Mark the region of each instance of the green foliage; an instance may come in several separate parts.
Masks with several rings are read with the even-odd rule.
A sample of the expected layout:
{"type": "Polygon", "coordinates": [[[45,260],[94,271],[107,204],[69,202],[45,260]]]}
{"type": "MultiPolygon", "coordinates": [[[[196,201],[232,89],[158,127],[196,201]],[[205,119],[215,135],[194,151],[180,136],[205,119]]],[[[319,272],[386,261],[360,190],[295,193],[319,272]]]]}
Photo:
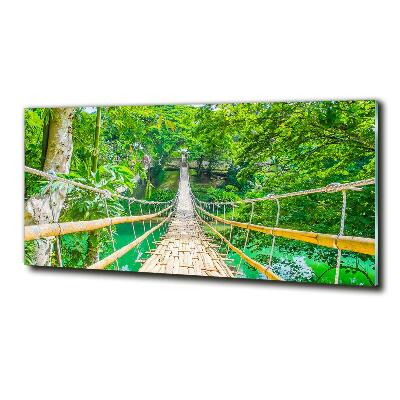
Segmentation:
{"type": "Polygon", "coordinates": [[[290,190],[300,185],[313,187],[337,181],[354,180],[372,177],[374,173],[375,131],[375,101],[333,101],[329,102],[254,104],[243,104],[239,109],[235,109],[233,119],[239,127],[243,127],[238,134],[238,146],[236,150],[236,161],[242,168],[239,175],[241,179],[249,179],[255,172],[262,172],[268,176],[268,185],[272,189],[290,190]],[[256,122],[251,124],[248,120],[256,122]]]}
{"type": "Polygon", "coordinates": [[[79,233],[72,235],[64,235],[61,240],[61,244],[63,257],[63,266],[71,268],[80,268],[84,267],[85,256],[87,252],[88,248],[88,242],[87,244],[88,234],[86,233],[79,233]]]}
{"type": "Polygon", "coordinates": [[[34,265],[34,253],[35,245],[34,241],[27,241],[29,242],[24,242],[24,264],[27,265],[34,265]]]}
{"type": "MultiPolygon", "coordinates": [[[[68,198],[67,205],[61,219],[72,220],[81,220],[107,217],[107,209],[110,216],[116,216],[124,212],[124,208],[118,198],[112,197],[105,199],[105,197],[96,193],[72,187],[68,198]],[[107,203],[107,208],[104,205],[107,203]]],[[[113,193],[121,193],[130,194],[134,187],[133,178],[134,176],[131,170],[123,166],[101,165],[95,174],[81,169],[80,173],[74,172],[69,175],[75,181],[84,183],[102,190],[107,190],[113,193]],[[82,175],[89,175],[89,178],[83,178],[82,175]]]]}
{"type": "Polygon", "coordinates": [[[205,200],[203,201],[218,202],[224,202],[235,201],[240,199],[240,197],[232,191],[227,191],[223,189],[217,188],[209,188],[206,193],[205,200]]]}
{"type": "Polygon", "coordinates": [[[191,141],[189,143],[189,155],[191,160],[195,160],[198,165],[198,174],[205,170],[210,177],[215,168],[221,163],[231,161],[231,153],[233,143],[231,133],[229,129],[229,122],[223,110],[216,106],[208,105],[200,108],[196,114],[196,123],[192,133],[191,141]]]}
{"type": "Polygon", "coordinates": [[[40,170],[41,164],[42,141],[43,129],[43,123],[45,115],[45,109],[39,108],[34,109],[25,109],[24,113],[25,157],[25,164],[30,166],[34,168],[39,168],[40,170]]]}
{"type": "Polygon", "coordinates": [[[161,189],[163,190],[158,189],[154,189],[152,192],[150,198],[149,196],[149,200],[154,201],[169,201],[173,199],[175,197],[176,193],[174,190],[168,189],[161,189]]]}
{"type": "Polygon", "coordinates": [[[225,191],[228,192],[236,193],[238,192],[238,188],[232,185],[226,185],[224,188],[225,191]]]}

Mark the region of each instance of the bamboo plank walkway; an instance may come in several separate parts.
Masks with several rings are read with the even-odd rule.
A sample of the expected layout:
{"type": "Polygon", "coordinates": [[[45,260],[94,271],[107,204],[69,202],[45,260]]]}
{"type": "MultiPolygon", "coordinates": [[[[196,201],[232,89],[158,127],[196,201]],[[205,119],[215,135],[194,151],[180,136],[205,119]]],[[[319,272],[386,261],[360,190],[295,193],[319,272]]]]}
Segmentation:
{"type": "Polygon", "coordinates": [[[226,264],[221,255],[217,252],[199,224],[195,216],[191,199],[189,182],[188,167],[181,167],[179,191],[176,213],[172,219],[170,225],[166,234],[152,254],[144,263],[138,272],[163,273],[174,274],[207,276],[222,277],[234,277],[233,273],[226,264]]]}

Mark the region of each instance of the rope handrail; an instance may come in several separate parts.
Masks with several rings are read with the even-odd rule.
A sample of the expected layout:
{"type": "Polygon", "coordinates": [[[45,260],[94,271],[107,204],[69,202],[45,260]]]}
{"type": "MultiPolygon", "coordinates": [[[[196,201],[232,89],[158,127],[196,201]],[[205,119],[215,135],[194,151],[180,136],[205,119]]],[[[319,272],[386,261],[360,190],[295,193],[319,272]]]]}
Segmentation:
{"type": "Polygon", "coordinates": [[[151,220],[161,215],[172,208],[173,204],[155,213],[143,215],[130,216],[114,217],[85,221],[76,221],[60,223],[54,223],[24,226],[24,240],[27,241],[34,240],[46,237],[53,237],[80,232],[97,230],[108,226],[120,224],[144,221],[151,220]]]}
{"type": "Polygon", "coordinates": [[[266,268],[260,263],[251,258],[238,248],[236,247],[227,239],[213,227],[200,217],[200,215],[195,211],[197,218],[211,230],[215,234],[224,242],[226,243],[228,247],[236,253],[244,260],[250,265],[255,268],[271,280],[278,280],[283,281],[284,279],[275,274],[270,268],[266,268]]]}
{"type": "Polygon", "coordinates": [[[196,199],[199,202],[203,204],[220,205],[233,205],[247,203],[252,203],[262,201],[281,199],[291,197],[302,196],[311,194],[322,193],[331,193],[338,192],[346,190],[357,190],[357,188],[362,188],[362,187],[375,184],[375,178],[374,178],[346,183],[332,183],[324,187],[317,188],[287,193],[281,194],[270,194],[266,196],[257,198],[248,198],[230,202],[206,202],[196,199]]]}
{"type": "Polygon", "coordinates": [[[159,229],[162,225],[170,219],[173,212],[171,212],[167,217],[163,219],[160,223],[144,233],[140,236],[128,244],[101,260],[87,267],[87,269],[103,269],[114,262],[120,258],[129,251],[138,245],[142,242],[151,234],[155,231],[159,229]]]}
{"type": "Polygon", "coordinates": [[[215,220],[222,222],[231,226],[235,226],[241,228],[255,231],[270,235],[301,241],[335,249],[352,251],[353,252],[371,255],[375,255],[375,239],[369,238],[358,237],[327,234],[304,231],[258,225],[225,219],[210,213],[195,203],[195,207],[202,211],[206,215],[215,220]]]}
{"type": "Polygon", "coordinates": [[[24,166],[24,171],[30,174],[38,176],[50,181],[57,181],[72,185],[80,188],[86,190],[101,194],[107,197],[114,197],[139,203],[148,204],[165,204],[170,203],[174,200],[164,201],[150,201],[138,199],[134,197],[129,197],[103,189],[99,189],[95,187],[71,180],[58,176],[54,173],[49,173],[35,169],[30,167],[24,166]]]}

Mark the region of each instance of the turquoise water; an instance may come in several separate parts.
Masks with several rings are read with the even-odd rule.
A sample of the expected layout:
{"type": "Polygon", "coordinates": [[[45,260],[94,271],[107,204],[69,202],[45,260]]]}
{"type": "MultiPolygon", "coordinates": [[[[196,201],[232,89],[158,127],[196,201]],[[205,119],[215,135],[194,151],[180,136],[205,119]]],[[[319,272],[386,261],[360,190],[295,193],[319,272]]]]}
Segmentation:
{"type": "MultiPolygon", "coordinates": [[[[154,241],[158,241],[166,229],[166,225],[164,225],[152,234],[151,234],[138,246],[129,251],[118,260],[119,270],[126,271],[138,271],[142,264],[138,261],[146,259],[151,255],[147,252],[156,248],[154,241]]],[[[137,237],[141,236],[146,231],[147,231],[153,227],[159,222],[155,221],[151,222],[139,222],[134,224],[134,230],[133,232],[132,224],[126,224],[116,225],[116,231],[114,231],[114,238],[116,250],[117,250],[130,243],[137,237]],[[135,236],[134,232],[135,230],[136,236],[135,236]]],[[[107,249],[104,253],[100,254],[100,259],[112,253],[113,249],[109,245],[107,249]]],[[[112,263],[107,269],[116,269],[116,263],[112,263]]]]}
{"type": "MultiPolygon", "coordinates": [[[[335,271],[331,266],[326,263],[301,253],[293,254],[289,254],[281,251],[275,247],[273,254],[272,270],[287,281],[308,282],[315,282],[325,284],[330,284],[334,283],[335,271]]],[[[374,283],[375,277],[375,263],[370,260],[356,260],[353,255],[349,256],[343,255],[340,270],[340,283],[344,285],[351,285],[370,286],[374,283]],[[358,268],[363,271],[368,275],[369,279],[363,273],[350,270],[347,267],[355,268],[356,262],[358,268]]],[[[250,279],[266,279],[264,275],[248,265],[235,253],[230,251],[228,256],[232,261],[227,262],[237,268],[239,272],[239,277],[250,279]]],[[[269,259],[271,247],[266,247],[257,251],[245,250],[245,254],[254,259],[260,261],[263,265],[267,266],[267,261],[261,262],[269,259]]]]}
{"type": "MultiPolygon", "coordinates": [[[[334,283],[335,270],[325,262],[319,261],[317,255],[313,256],[304,252],[291,253],[281,249],[277,240],[273,254],[272,270],[287,281],[314,282],[329,284],[334,283]],[[317,281],[316,278],[322,275],[321,279],[317,281]]],[[[363,260],[354,256],[354,254],[343,252],[340,273],[340,283],[346,285],[363,285],[368,286],[375,281],[375,263],[372,257],[363,260]],[[349,270],[345,267],[357,267],[366,273],[349,270]]],[[[131,250],[118,260],[119,270],[128,271],[138,271],[142,264],[138,261],[149,258],[148,250],[157,248],[154,241],[158,241],[167,228],[167,224],[152,234],[137,247],[131,250]]],[[[220,248],[220,253],[229,256],[228,264],[238,271],[238,278],[251,279],[266,279],[264,275],[260,273],[245,262],[235,253],[231,251],[227,252],[227,246],[223,243],[220,248]]],[[[114,236],[117,250],[133,241],[135,237],[133,233],[132,224],[122,224],[115,227],[114,236]]],[[[264,265],[267,265],[271,249],[270,246],[255,249],[251,247],[251,240],[245,252],[248,256],[260,262],[264,265]]],[[[137,238],[157,223],[155,220],[151,225],[147,222],[134,223],[137,238]]],[[[229,231],[222,225],[216,228],[229,238],[229,231]]],[[[107,251],[100,255],[101,259],[113,252],[109,245],[107,251]]],[[[331,250],[334,259],[336,255],[336,250],[331,250]]],[[[115,270],[115,263],[108,267],[115,270]]],[[[221,243],[217,239],[214,243],[221,243]]]]}
{"type": "MultiPolygon", "coordinates": [[[[334,284],[337,249],[324,249],[325,253],[330,255],[333,263],[330,265],[326,262],[321,261],[317,250],[310,253],[303,251],[290,252],[280,245],[287,239],[277,238],[273,253],[272,270],[286,281],[305,282],[314,282],[324,284],[334,284]]],[[[375,283],[376,269],[374,257],[359,257],[355,253],[343,251],[340,266],[339,283],[344,285],[365,286],[370,286],[375,283]]],[[[232,266],[238,271],[238,278],[251,279],[266,279],[264,275],[260,273],[241,259],[239,255],[232,251],[227,252],[227,245],[223,244],[220,248],[220,252],[226,254],[229,259],[227,263],[232,266]]],[[[244,251],[246,255],[267,267],[271,250],[271,246],[265,246],[260,248],[259,246],[252,246],[252,236],[249,241],[248,246],[244,251]]],[[[230,229],[222,224],[212,225],[223,235],[228,238],[230,229]]],[[[206,233],[212,233],[207,228],[206,233]]],[[[216,238],[216,243],[221,242],[216,238]]],[[[243,251],[243,246],[238,247],[243,251]]]]}

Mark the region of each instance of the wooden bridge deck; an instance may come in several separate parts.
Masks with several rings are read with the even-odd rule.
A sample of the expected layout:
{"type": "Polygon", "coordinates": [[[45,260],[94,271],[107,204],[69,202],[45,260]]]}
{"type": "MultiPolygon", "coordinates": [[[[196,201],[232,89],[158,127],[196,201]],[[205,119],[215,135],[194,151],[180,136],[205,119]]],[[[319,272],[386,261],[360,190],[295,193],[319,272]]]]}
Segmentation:
{"type": "Polygon", "coordinates": [[[223,277],[233,277],[234,275],[206,235],[195,217],[190,192],[188,172],[187,167],[181,167],[179,192],[176,212],[172,219],[168,230],[166,234],[152,254],[144,263],[138,272],[142,272],[206,276],[223,277]]]}

